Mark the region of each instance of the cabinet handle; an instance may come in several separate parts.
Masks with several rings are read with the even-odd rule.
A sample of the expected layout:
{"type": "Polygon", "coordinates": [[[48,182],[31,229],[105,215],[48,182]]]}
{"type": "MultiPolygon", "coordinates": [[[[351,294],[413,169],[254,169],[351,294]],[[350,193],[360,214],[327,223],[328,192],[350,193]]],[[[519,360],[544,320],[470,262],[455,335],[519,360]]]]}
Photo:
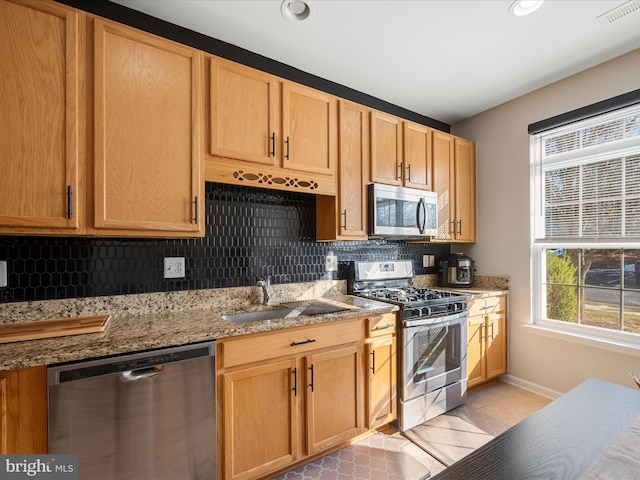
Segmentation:
{"type": "Polygon", "coordinates": [[[311,387],[311,391],[313,394],[314,390],[314,368],[313,363],[309,368],[309,369],[311,372],[311,383],[308,385],[311,387]]]}
{"type": "Polygon", "coordinates": [[[285,157],[288,161],[290,158],[290,139],[288,135],[286,138],[285,145],[286,143],[286,152],[285,157]]]}
{"type": "Polygon", "coordinates": [[[383,325],[377,326],[371,329],[373,331],[383,330],[389,328],[393,327],[395,325],[393,324],[387,324],[383,325]]]}
{"type": "Polygon", "coordinates": [[[462,236],[462,220],[458,220],[457,222],[458,224],[458,235],[462,236]]]}
{"type": "Polygon", "coordinates": [[[347,229],[347,210],[345,209],[342,214],[343,218],[343,223],[342,227],[344,231],[345,230],[347,229]]]}
{"type": "Polygon", "coordinates": [[[297,368],[294,368],[293,370],[294,380],[294,384],[293,388],[294,396],[297,396],[297,368]]]}
{"type": "Polygon", "coordinates": [[[73,216],[73,210],[72,212],[73,207],[72,196],[72,186],[68,184],[67,189],[67,219],[71,220],[73,216]]]}
{"type": "Polygon", "coordinates": [[[372,360],[372,364],[370,368],[372,370],[372,374],[375,374],[375,351],[374,349],[371,353],[372,360]]]}
{"type": "Polygon", "coordinates": [[[195,208],[194,207],[195,213],[195,224],[198,225],[199,223],[199,200],[198,196],[195,196],[194,204],[195,208]]]}
{"type": "Polygon", "coordinates": [[[407,181],[411,182],[411,165],[409,164],[408,163],[407,168],[408,174],[407,181]]]}
{"type": "Polygon", "coordinates": [[[492,340],[494,339],[494,325],[493,323],[490,325],[491,329],[491,334],[489,338],[492,340]]]}
{"type": "Polygon", "coordinates": [[[272,147],[271,152],[271,156],[275,157],[276,152],[275,139],[275,132],[273,132],[271,136],[271,141],[272,147]]]}
{"type": "Polygon", "coordinates": [[[456,221],[455,219],[450,222],[452,227],[452,233],[450,228],[450,233],[453,235],[457,234],[456,233],[456,221]]]}
{"type": "Polygon", "coordinates": [[[289,345],[292,347],[305,344],[317,342],[316,341],[315,339],[307,339],[307,340],[299,342],[293,342],[289,345]]]}
{"type": "Polygon", "coordinates": [[[480,342],[481,342],[487,338],[487,328],[486,324],[484,325],[482,325],[480,329],[480,342]],[[484,337],[482,333],[484,331],[485,333],[484,337]]]}
{"type": "Polygon", "coordinates": [[[399,162],[401,163],[397,164],[397,169],[398,171],[396,179],[402,179],[403,171],[403,162],[399,162]]]}

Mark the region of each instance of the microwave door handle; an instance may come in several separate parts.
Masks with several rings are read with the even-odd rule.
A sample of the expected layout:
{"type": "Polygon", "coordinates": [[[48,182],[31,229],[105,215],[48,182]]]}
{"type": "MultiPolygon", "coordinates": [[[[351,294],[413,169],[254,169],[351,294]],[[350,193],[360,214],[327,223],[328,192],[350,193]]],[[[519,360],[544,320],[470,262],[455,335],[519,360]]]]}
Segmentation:
{"type": "Polygon", "coordinates": [[[424,197],[420,197],[418,204],[418,208],[416,210],[416,222],[420,235],[424,234],[426,225],[426,207],[424,197]],[[422,218],[422,224],[420,224],[420,210],[423,213],[422,218]]]}

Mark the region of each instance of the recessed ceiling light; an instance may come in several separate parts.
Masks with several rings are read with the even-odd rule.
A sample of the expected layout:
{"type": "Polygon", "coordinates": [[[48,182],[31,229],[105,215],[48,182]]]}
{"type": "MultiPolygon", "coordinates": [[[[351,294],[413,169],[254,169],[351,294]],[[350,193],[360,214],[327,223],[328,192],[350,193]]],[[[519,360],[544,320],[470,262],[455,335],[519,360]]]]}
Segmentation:
{"type": "Polygon", "coordinates": [[[310,16],[312,7],[311,6],[311,2],[308,0],[284,0],[281,5],[281,11],[284,18],[288,20],[304,20],[310,16]]]}
{"type": "Polygon", "coordinates": [[[523,16],[528,15],[532,13],[538,9],[543,4],[544,0],[517,0],[510,6],[509,13],[512,15],[519,16],[523,16]]]}

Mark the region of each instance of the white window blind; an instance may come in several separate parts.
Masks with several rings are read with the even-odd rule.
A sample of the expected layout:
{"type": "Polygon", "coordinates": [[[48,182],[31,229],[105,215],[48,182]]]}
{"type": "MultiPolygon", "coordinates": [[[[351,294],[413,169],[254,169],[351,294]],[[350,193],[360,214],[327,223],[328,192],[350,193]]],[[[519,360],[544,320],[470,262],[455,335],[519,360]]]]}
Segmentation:
{"type": "Polygon", "coordinates": [[[534,239],[582,239],[589,240],[640,237],[640,104],[625,109],[531,136],[532,180],[534,184],[534,239]]]}

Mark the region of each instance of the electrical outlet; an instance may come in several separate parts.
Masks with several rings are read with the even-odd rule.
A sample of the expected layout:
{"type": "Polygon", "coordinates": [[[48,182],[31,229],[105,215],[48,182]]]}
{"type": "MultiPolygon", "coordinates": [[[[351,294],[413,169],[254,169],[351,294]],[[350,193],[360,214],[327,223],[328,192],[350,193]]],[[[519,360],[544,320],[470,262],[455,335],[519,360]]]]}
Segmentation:
{"type": "Polygon", "coordinates": [[[5,261],[0,261],[0,288],[2,287],[6,287],[7,285],[7,262],[5,261]]]}
{"type": "Polygon", "coordinates": [[[185,277],[185,257],[168,257],[164,259],[164,278],[181,278],[185,277]]]}

